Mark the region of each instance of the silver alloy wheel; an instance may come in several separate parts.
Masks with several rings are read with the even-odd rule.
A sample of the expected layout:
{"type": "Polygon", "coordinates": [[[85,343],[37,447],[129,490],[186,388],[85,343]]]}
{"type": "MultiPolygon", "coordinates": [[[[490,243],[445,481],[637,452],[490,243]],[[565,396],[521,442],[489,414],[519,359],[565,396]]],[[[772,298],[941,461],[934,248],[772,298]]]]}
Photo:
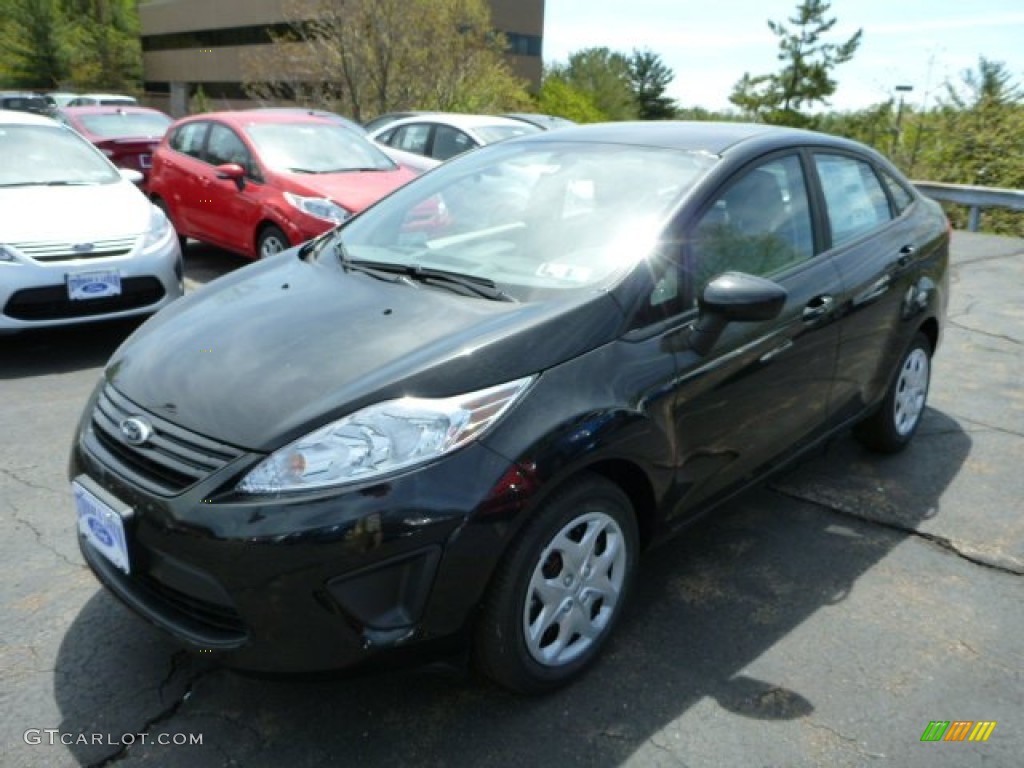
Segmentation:
{"type": "Polygon", "coordinates": [[[924,409],[929,383],[929,373],[930,362],[927,353],[922,348],[914,348],[907,357],[899,373],[896,386],[893,411],[894,427],[899,435],[906,436],[914,429],[924,409]]]}
{"type": "Polygon", "coordinates": [[[569,522],[553,537],[536,562],[526,595],[523,611],[523,628],[527,649],[534,660],[545,666],[554,667],[567,665],[587,651],[608,627],[617,609],[626,574],[627,553],[623,532],[613,518],[602,512],[581,514],[569,522]]]}
{"type": "Polygon", "coordinates": [[[273,234],[269,234],[263,238],[260,245],[260,258],[267,258],[287,249],[288,245],[282,242],[280,238],[273,234]]]}

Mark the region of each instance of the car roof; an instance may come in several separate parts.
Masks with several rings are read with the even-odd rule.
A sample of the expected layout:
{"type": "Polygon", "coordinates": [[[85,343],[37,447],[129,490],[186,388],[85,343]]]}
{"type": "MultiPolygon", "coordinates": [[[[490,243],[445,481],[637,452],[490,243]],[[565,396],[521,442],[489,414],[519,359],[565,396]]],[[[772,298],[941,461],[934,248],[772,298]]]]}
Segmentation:
{"type": "Polygon", "coordinates": [[[155,113],[161,115],[166,114],[156,109],[136,105],[124,104],[94,105],[72,106],[60,108],[60,112],[64,113],[70,116],[96,114],[126,113],[130,114],[135,113],[155,113]]]}
{"type": "Polygon", "coordinates": [[[89,92],[91,93],[74,94],[79,98],[104,99],[122,99],[136,101],[134,97],[125,94],[107,93],[89,92]]]}
{"type": "Polygon", "coordinates": [[[184,118],[178,122],[192,122],[204,120],[218,120],[236,127],[241,127],[252,124],[276,124],[311,123],[337,125],[343,127],[338,122],[327,117],[308,113],[307,111],[294,112],[279,110],[250,109],[252,110],[237,110],[201,113],[184,118]]]}
{"type": "Polygon", "coordinates": [[[390,122],[373,132],[373,134],[399,127],[403,125],[425,122],[449,125],[453,127],[471,130],[478,127],[495,126],[509,126],[519,128],[524,126],[525,122],[505,117],[488,115],[438,112],[439,113],[428,113],[400,119],[390,122]]]}
{"type": "Polygon", "coordinates": [[[807,130],[753,123],[701,121],[643,121],[588,124],[562,128],[555,132],[545,132],[518,139],[521,141],[569,141],[629,144],[708,153],[720,157],[739,145],[748,148],[756,144],[767,150],[774,146],[784,147],[794,144],[818,144],[864,150],[863,146],[840,138],[807,130]]]}
{"type": "Polygon", "coordinates": [[[60,126],[60,123],[46,116],[26,112],[0,109],[0,124],[15,124],[49,126],[60,126]]]}

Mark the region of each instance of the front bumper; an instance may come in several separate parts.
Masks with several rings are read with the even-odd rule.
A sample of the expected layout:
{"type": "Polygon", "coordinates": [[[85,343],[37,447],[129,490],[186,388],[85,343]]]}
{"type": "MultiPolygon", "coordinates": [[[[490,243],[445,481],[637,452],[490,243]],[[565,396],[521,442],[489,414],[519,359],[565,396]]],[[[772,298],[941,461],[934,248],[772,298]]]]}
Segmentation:
{"type": "Polygon", "coordinates": [[[98,578],[132,609],[194,650],[215,654],[227,665],[266,672],[295,672],[342,668],[364,663],[386,649],[410,648],[458,634],[480,599],[525,499],[519,470],[483,446],[473,444],[433,464],[375,484],[338,491],[268,498],[247,498],[231,492],[238,478],[263,457],[244,453],[208,477],[170,497],[145,489],[96,437],[94,423],[87,416],[75,440],[70,463],[70,477],[88,485],[96,495],[133,510],[124,523],[132,573],[123,573],[79,535],[84,557],[98,578]]]}
{"type": "Polygon", "coordinates": [[[15,262],[0,262],[0,333],[70,325],[152,314],[183,295],[183,264],[179,243],[172,229],[169,234],[149,250],[143,252],[138,243],[127,252],[109,256],[58,259],[43,261],[21,256],[15,262]],[[115,270],[121,275],[122,295],[115,297],[81,300],[69,300],[66,284],[67,276],[73,274],[115,270]]]}

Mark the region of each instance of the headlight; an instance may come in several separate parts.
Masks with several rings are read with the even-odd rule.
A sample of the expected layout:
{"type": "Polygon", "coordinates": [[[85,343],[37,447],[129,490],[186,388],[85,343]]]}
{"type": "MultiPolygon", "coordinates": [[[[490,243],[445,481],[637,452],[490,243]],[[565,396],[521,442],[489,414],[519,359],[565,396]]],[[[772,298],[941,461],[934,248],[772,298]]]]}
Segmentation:
{"type": "Polygon", "coordinates": [[[143,250],[148,250],[160,243],[168,237],[172,227],[168,219],[162,210],[155,205],[151,205],[150,218],[149,224],[143,244],[143,250]]]}
{"type": "Polygon", "coordinates": [[[305,197],[285,191],[284,197],[294,207],[312,216],[337,224],[344,222],[351,216],[351,212],[329,200],[325,198],[305,197]]]}
{"type": "Polygon", "coordinates": [[[15,258],[13,252],[4,246],[5,245],[0,244],[0,263],[5,262],[14,262],[15,258]]]}
{"type": "Polygon", "coordinates": [[[238,485],[238,491],[248,494],[264,494],[314,489],[361,481],[425,463],[451,452],[479,437],[503,415],[527,389],[534,377],[528,377],[479,391],[444,399],[403,398],[372,405],[309,434],[275,452],[249,472],[238,485]]]}

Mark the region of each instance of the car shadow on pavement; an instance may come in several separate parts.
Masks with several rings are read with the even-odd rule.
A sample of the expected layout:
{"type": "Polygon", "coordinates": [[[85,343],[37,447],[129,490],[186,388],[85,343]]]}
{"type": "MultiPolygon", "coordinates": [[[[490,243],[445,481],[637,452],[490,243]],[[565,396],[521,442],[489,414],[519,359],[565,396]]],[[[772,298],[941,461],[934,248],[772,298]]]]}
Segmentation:
{"type": "MultiPolygon", "coordinates": [[[[718,718],[738,716],[765,721],[799,719],[815,713],[815,693],[795,689],[789,679],[759,679],[748,669],[820,611],[841,608],[858,581],[912,534],[913,518],[941,513],[941,497],[968,457],[972,441],[953,418],[929,408],[920,438],[896,461],[863,453],[847,433],[786,475],[789,480],[812,471],[840,445],[842,455],[875,464],[878,476],[897,475],[916,489],[910,509],[902,509],[898,525],[875,524],[767,486],[747,492],[676,539],[650,553],[641,564],[634,600],[601,660],[575,685],[541,698],[516,697],[477,680],[454,665],[437,664],[339,678],[262,680],[222,669],[200,656],[186,655],[99,589],[83,608],[64,636],[54,675],[55,697],[63,719],[59,729],[72,733],[148,734],[150,743],[128,746],[128,760],[170,766],[257,765],[617,766],[662,736],[661,731],[694,706],[711,707],[718,718]],[[160,734],[201,734],[203,746],[173,746],[154,743],[160,734]]],[[[80,763],[94,763],[118,753],[120,746],[71,745],[70,752],[80,763]]],[[[853,639],[838,637],[819,623],[811,645],[825,657],[853,639]]],[[[882,636],[870,652],[886,653],[882,636]]]]}
{"type": "Polygon", "coordinates": [[[117,348],[146,318],[141,318],[105,321],[50,329],[34,329],[7,336],[0,336],[0,380],[33,377],[56,373],[63,373],[103,366],[117,348]]]}

